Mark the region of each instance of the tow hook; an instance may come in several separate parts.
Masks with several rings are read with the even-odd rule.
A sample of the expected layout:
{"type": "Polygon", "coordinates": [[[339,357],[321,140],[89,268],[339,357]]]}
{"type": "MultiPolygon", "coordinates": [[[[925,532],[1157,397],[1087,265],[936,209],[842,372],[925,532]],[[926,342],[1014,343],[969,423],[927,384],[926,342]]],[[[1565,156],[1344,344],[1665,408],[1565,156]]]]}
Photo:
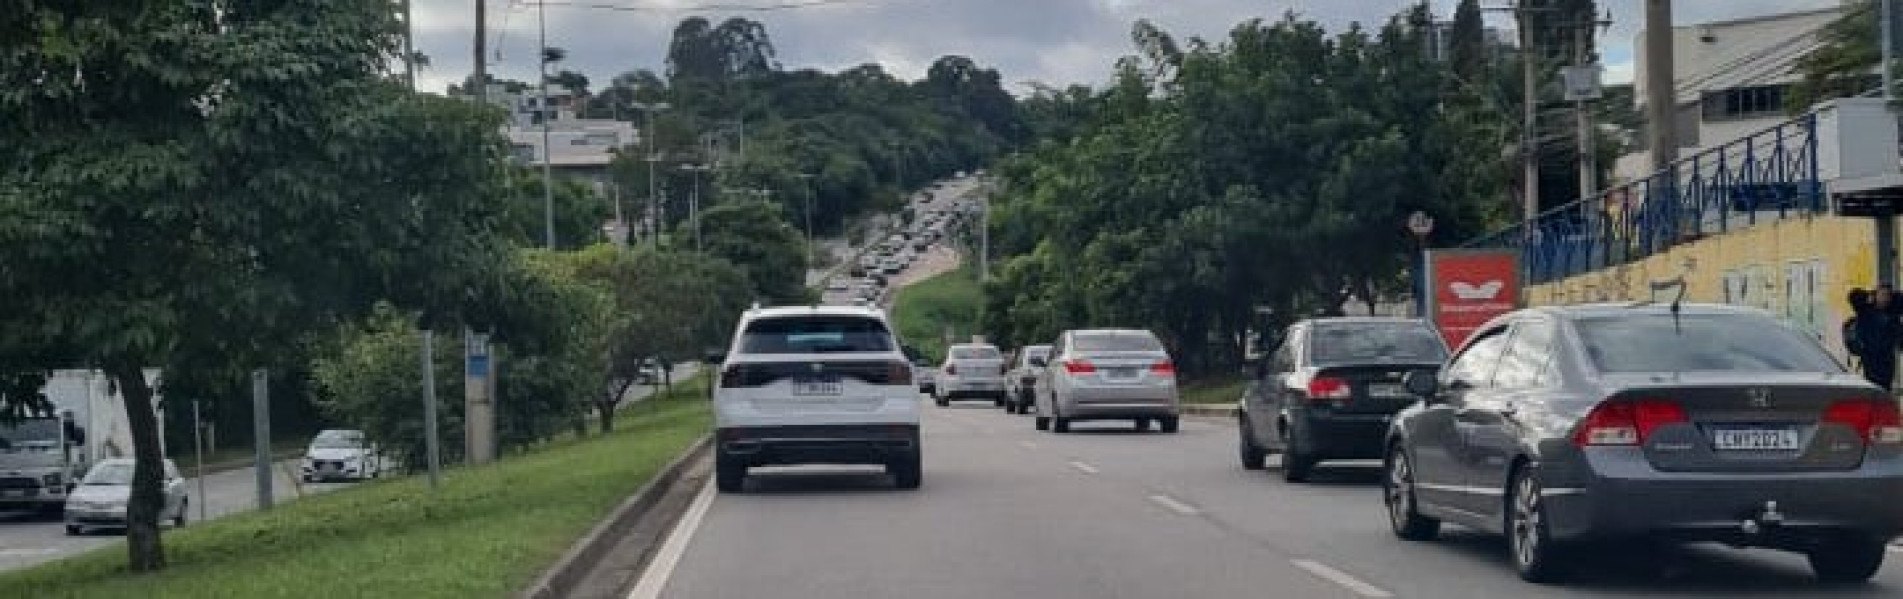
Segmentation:
{"type": "Polygon", "coordinates": [[[1785,516],[1778,510],[1778,501],[1766,501],[1761,511],[1754,517],[1745,519],[1740,525],[1740,531],[1748,535],[1757,535],[1765,528],[1779,526],[1784,522],[1785,516]]]}

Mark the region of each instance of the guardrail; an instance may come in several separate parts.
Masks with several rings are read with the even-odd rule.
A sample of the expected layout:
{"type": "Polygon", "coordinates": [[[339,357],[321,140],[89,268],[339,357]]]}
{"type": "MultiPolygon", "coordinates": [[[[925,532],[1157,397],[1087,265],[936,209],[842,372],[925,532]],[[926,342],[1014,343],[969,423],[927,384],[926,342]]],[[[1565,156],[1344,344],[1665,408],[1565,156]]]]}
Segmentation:
{"type": "Polygon", "coordinates": [[[1639,260],[1691,241],[1764,222],[1827,211],[1830,207],[1819,176],[1818,111],[1811,112],[1731,142],[1684,158],[1649,176],[1536,215],[1529,229],[1523,222],[1469,242],[1462,247],[1520,248],[1529,284],[1543,283],[1639,260]]]}

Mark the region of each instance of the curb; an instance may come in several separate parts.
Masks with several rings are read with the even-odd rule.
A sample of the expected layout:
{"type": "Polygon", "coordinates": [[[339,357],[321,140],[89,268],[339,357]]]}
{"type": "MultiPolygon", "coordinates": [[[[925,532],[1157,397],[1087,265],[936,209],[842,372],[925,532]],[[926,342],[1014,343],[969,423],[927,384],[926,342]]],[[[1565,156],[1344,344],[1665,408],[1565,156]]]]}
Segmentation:
{"type": "Polygon", "coordinates": [[[1180,406],[1181,413],[1186,416],[1201,417],[1231,418],[1237,414],[1238,408],[1233,404],[1184,404],[1180,406]]]}
{"type": "Polygon", "coordinates": [[[531,585],[516,596],[521,599],[551,599],[568,596],[624,534],[640,520],[645,517],[688,468],[711,448],[712,434],[703,436],[661,470],[646,484],[626,499],[571,547],[531,585]]]}

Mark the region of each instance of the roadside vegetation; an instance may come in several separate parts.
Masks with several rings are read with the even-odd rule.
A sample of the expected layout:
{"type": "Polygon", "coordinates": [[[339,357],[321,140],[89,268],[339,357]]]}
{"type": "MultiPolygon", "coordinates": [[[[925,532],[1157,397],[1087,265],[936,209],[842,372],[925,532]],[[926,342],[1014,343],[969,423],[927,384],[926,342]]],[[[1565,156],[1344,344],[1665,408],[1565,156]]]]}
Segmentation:
{"type": "Polygon", "coordinates": [[[0,586],[8,596],[98,598],[137,597],[195,599],[209,597],[505,597],[526,586],[598,520],[709,429],[712,419],[706,400],[706,375],[679,384],[670,392],[625,407],[618,432],[586,438],[565,435],[542,448],[486,467],[447,469],[440,489],[432,493],[421,476],[364,483],[354,488],[312,496],[263,512],[248,512],[165,533],[170,565],[164,572],[137,574],[128,570],[121,547],[114,546],[26,570],[0,574],[0,586]]]}
{"type": "Polygon", "coordinates": [[[983,298],[982,289],[972,268],[965,266],[897,289],[890,313],[901,340],[919,350],[935,363],[943,360],[946,347],[946,334],[948,330],[953,340],[962,341],[979,332],[980,312],[983,298]]]}
{"type": "Polygon", "coordinates": [[[1210,376],[1186,381],[1180,390],[1181,400],[1187,404],[1235,404],[1249,383],[1242,375],[1228,374],[1226,375],[1210,376]]]}

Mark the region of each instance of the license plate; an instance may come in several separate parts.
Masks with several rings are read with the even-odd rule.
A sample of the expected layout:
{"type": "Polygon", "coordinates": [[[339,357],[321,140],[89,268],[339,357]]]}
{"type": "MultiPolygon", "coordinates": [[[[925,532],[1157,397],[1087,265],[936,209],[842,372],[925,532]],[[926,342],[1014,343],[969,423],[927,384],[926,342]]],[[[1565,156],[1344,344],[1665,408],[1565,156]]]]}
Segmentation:
{"type": "Polygon", "coordinates": [[[1737,429],[1719,429],[1713,432],[1713,442],[1715,447],[1720,450],[1757,451],[1784,450],[1795,450],[1799,448],[1799,437],[1796,430],[1788,428],[1739,428],[1737,429]]]}
{"type": "Polygon", "coordinates": [[[1394,384],[1370,384],[1368,387],[1368,394],[1373,397],[1403,397],[1407,396],[1406,390],[1402,385],[1394,384]]]}
{"type": "Polygon", "coordinates": [[[1106,377],[1110,378],[1123,379],[1136,378],[1138,374],[1137,370],[1133,368],[1105,368],[1106,377]]]}
{"type": "Polygon", "coordinates": [[[792,391],[793,395],[802,397],[821,396],[837,396],[843,394],[843,384],[838,381],[794,381],[792,391]]]}

